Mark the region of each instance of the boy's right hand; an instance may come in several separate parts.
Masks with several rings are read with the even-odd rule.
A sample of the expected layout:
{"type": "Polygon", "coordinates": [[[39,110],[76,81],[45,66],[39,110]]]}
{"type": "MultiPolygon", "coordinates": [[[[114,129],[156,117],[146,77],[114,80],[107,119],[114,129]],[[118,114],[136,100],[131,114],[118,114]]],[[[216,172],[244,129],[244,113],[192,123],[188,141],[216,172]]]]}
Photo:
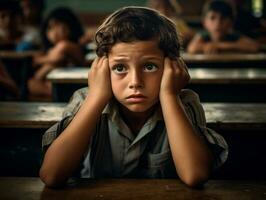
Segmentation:
{"type": "Polygon", "coordinates": [[[88,75],[89,95],[93,97],[94,98],[96,98],[104,103],[106,103],[112,98],[113,94],[111,86],[110,71],[108,63],[108,58],[105,56],[101,57],[97,57],[93,62],[90,70],[88,75]]]}

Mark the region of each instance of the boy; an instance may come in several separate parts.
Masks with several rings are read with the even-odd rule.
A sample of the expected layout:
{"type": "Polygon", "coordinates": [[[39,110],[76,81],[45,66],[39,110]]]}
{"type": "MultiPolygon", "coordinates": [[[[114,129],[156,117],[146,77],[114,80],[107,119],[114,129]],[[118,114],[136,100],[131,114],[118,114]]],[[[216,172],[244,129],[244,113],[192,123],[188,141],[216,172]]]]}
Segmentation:
{"type": "Polygon", "coordinates": [[[99,28],[95,37],[98,57],[94,60],[88,77],[89,91],[87,87],[76,92],[65,112],[62,121],[50,128],[43,137],[43,147],[47,149],[40,172],[40,177],[47,186],[57,186],[65,182],[77,169],[81,177],[101,178],[106,177],[124,177],[163,178],[178,177],[188,185],[195,186],[207,180],[213,168],[222,164],[227,158],[227,145],[223,138],[211,130],[206,128],[205,116],[197,95],[191,91],[182,90],[189,80],[189,76],[185,65],[179,57],[179,43],[175,26],[172,22],[155,11],[147,8],[137,7],[127,7],[119,10],[109,16],[99,28]],[[78,168],[82,162],[81,170],[78,168]]]}
{"type": "Polygon", "coordinates": [[[235,16],[234,11],[232,7],[228,2],[221,0],[216,0],[207,2],[203,9],[203,25],[206,30],[197,34],[192,40],[188,46],[186,50],[190,53],[199,53],[214,54],[214,53],[235,51],[242,52],[257,52],[259,49],[259,44],[252,39],[245,36],[239,34],[233,31],[233,25],[235,16]]]}

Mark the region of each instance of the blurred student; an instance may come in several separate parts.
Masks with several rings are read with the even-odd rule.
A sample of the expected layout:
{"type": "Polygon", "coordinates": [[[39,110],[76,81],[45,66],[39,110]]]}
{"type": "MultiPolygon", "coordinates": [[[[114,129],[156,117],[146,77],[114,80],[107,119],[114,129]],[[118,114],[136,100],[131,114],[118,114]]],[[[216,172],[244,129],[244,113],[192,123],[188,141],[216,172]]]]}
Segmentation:
{"type": "Polygon", "coordinates": [[[19,90],[15,82],[10,76],[5,68],[4,64],[0,61],[0,100],[15,100],[19,98],[19,90]]]}
{"type": "Polygon", "coordinates": [[[186,47],[188,43],[193,37],[195,33],[193,29],[191,29],[181,17],[182,8],[181,7],[177,0],[148,0],[147,2],[147,6],[158,11],[173,21],[176,25],[177,30],[180,35],[181,42],[184,47],[186,47]]]}
{"type": "Polygon", "coordinates": [[[0,38],[1,50],[6,49],[14,49],[16,44],[20,41],[23,33],[22,32],[19,28],[19,23],[21,11],[19,5],[16,1],[10,0],[11,1],[5,0],[1,1],[0,2],[0,38]]]}
{"type": "Polygon", "coordinates": [[[20,51],[31,50],[35,48],[35,43],[31,38],[27,38],[28,32],[25,28],[24,30],[24,25],[22,22],[22,11],[19,2],[15,0],[1,0],[0,3],[0,49],[3,50],[11,50],[20,51]]]}
{"type": "Polygon", "coordinates": [[[230,3],[226,1],[222,0],[214,0],[206,3],[203,9],[203,25],[205,29],[204,31],[198,33],[192,40],[189,44],[187,50],[190,53],[202,53],[211,54],[223,52],[257,52],[259,49],[259,44],[254,40],[234,31],[233,28],[235,16],[234,10],[230,3]]]}
{"type": "Polygon", "coordinates": [[[84,63],[84,55],[82,47],[78,43],[79,39],[83,34],[83,30],[81,25],[78,19],[74,13],[68,8],[64,7],[60,7],[55,9],[48,15],[43,24],[41,33],[42,33],[43,42],[44,48],[44,53],[35,56],[33,60],[33,64],[38,68],[35,73],[33,77],[28,81],[28,87],[30,94],[34,95],[38,95],[51,96],[51,84],[46,79],[46,75],[53,69],[57,67],[70,66],[74,65],[77,66],[82,66],[84,63]]]}
{"type": "Polygon", "coordinates": [[[24,36],[24,40],[29,41],[33,41],[34,45],[38,50],[41,46],[42,41],[41,39],[41,35],[40,30],[41,32],[41,26],[43,17],[43,13],[45,5],[45,0],[20,0],[20,5],[22,10],[23,18],[24,31],[28,33],[24,36]]]}

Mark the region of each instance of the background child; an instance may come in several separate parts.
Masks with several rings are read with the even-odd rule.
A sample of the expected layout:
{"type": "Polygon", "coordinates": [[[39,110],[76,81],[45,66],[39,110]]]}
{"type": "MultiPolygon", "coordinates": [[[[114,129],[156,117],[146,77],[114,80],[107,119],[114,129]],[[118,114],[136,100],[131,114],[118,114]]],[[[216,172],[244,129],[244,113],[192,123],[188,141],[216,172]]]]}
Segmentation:
{"type": "Polygon", "coordinates": [[[192,40],[188,46],[187,51],[190,53],[205,53],[209,54],[221,52],[235,51],[242,52],[257,52],[259,49],[259,45],[252,39],[235,32],[233,30],[234,17],[235,17],[234,11],[232,7],[228,2],[221,0],[216,0],[207,2],[203,9],[203,25],[206,30],[196,35],[192,40]]]}
{"type": "Polygon", "coordinates": [[[41,47],[42,42],[41,37],[41,26],[43,17],[43,13],[45,5],[45,0],[20,0],[20,5],[22,10],[23,16],[23,25],[24,31],[28,33],[24,36],[24,40],[27,41],[31,41],[35,44],[35,49],[40,49],[41,47]]]}
{"type": "Polygon", "coordinates": [[[33,77],[29,80],[28,85],[29,90],[32,95],[38,95],[51,96],[51,86],[49,82],[45,79],[47,74],[53,69],[57,67],[67,66],[71,65],[78,66],[82,66],[84,62],[84,56],[82,47],[78,43],[79,38],[83,35],[83,30],[81,25],[78,19],[75,15],[70,9],[63,7],[54,10],[49,14],[44,22],[42,29],[42,34],[44,46],[44,53],[35,57],[33,61],[35,66],[39,66],[33,77]]]}
{"type": "Polygon", "coordinates": [[[193,37],[195,33],[195,31],[187,25],[185,21],[182,19],[181,15],[182,9],[180,5],[177,1],[178,0],[148,0],[147,2],[147,6],[154,9],[158,11],[162,14],[166,16],[172,20],[176,25],[177,30],[180,35],[180,39],[182,40],[182,44],[185,48],[186,47],[188,43],[193,37]]]}
{"type": "Polygon", "coordinates": [[[16,44],[20,41],[23,34],[22,30],[20,30],[19,25],[19,23],[21,19],[21,12],[19,4],[15,1],[13,0],[7,1],[9,0],[2,0],[4,1],[0,1],[0,39],[1,49],[15,49],[16,44]]]}
{"type": "Polygon", "coordinates": [[[189,80],[188,72],[184,63],[179,57],[180,47],[175,26],[170,20],[153,10],[140,7],[127,7],[119,10],[109,16],[99,28],[96,34],[97,53],[99,57],[94,60],[89,75],[89,87],[77,91],[65,111],[63,119],[47,131],[43,137],[43,147],[46,152],[40,172],[40,177],[47,186],[57,186],[63,183],[77,170],[81,177],[101,178],[109,177],[168,178],[179,178],[187,184],[193,186],[202,183],[207,180],[212,170],[222,164],[227,159],[227,146],[223,138],[213,131],[207,128],[203,109],[199,102],[199,96],[190,90],[182,90],[189,80]]]}
{"type": "Polygon", "coordinates": [[[26,29],[24,25],[23,20],[22,10],[20,6],[19,1],[13,0],[1,0],[0,3],[0,49],[3,50],[12,50],[19,51],[32,50],[37,48],[39,44],[38,38],[37,40],[38,35],[32,35],[32,31],[31,33],[29,29],[26,29]]]}
{"type": "Polygon", "coordinates": [[[19,90],[15,82],[8,73],[6,69],[5,68],[4,64],[0,61],[0,100],[17,100],[19,97],[19,90]]]}

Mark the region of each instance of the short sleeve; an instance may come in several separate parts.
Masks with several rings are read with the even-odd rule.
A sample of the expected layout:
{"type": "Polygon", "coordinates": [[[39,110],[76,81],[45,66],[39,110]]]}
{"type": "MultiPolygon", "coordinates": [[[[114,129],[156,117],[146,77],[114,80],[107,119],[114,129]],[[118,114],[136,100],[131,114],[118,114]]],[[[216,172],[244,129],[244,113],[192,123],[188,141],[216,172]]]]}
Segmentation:
{"type": "Polygon", "coordinates": [[[187,115],[193,125],[194,128],[199,135],[204,138],[204,139],[211,150],[213,154],[215,159],[215,163],[214,168],[218,168],[219,167],[227,160],[228,154],[228,146],[224,138],[213,130],[207,127],[206,124],[206,120],[204,110],[200,102],[199,98],[197,94],[191,90],[183,90],[180,96],[185,109],[187,115]]]}
{"type": "Polygon", "coordinates": [[[81,105],[86,97],[88,88],[83,88],[81,89],[76,91],[71,98],[65,109],[62,115],[62,119],[47,130],[44,134],[42,138],[42,148],[44,152],[46,151],[49,146],[60,134],[69,124],[72,120],[79,109],[81,105]]]}

